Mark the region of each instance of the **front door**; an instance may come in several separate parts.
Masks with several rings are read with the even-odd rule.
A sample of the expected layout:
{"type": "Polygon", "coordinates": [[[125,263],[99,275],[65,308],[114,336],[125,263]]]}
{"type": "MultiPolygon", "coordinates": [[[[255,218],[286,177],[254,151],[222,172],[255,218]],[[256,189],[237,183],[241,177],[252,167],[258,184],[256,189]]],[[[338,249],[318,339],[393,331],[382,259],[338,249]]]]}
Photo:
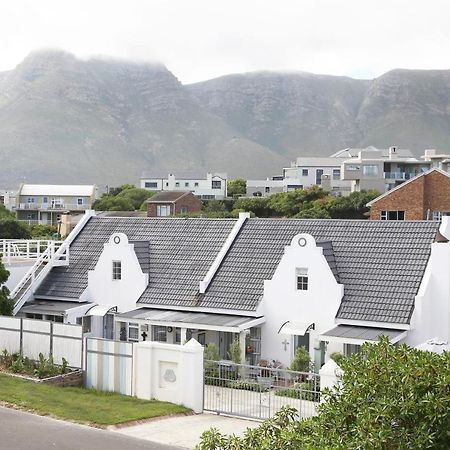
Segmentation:
{"type": "Polygon", "coordinates": [[[114,326],[113,328],[114,322],[114,315],[112,314],[106,314],[103,319],[104,331],[104,335],[102,336],[106,339],[110,339],[110,340],[114,339],[114,326]]]}
{"type": "Polygon", "coordinates": [[[294,356],[298,348],[303,346],[309,353],[310,349],[310,336],[308,332],[304,334],[306,335],[301,336],[297,335],[294,336],[294,356]]]}

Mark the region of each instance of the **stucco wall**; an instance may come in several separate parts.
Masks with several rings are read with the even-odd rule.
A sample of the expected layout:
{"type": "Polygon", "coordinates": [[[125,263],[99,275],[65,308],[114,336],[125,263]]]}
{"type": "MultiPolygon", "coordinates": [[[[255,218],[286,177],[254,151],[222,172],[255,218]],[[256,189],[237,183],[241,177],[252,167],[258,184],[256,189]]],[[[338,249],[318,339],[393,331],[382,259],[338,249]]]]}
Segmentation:
{"type": "Polygon", "coordinates": [[[318,335],[332,328],[335,324],[335,317],[343,295],[343,286],[338,284],[325,258],[321,247],[317,247],[314,238],[306,233],[294,237],[290,246],[285,247],[285,252],[271,280],[265,282],[264,291],[263,306],[266,322],[262,327],[262,358],[278,359],[286,366],[290,366],[294,353],[294,336],[288,336],[277,333],[284,323],[289,321],[314,324],[315,329],[310,331],[310,355],[314,358],[314,348],[318,346],[318,335]],[[297,290],[296,283],[296,268],[307,268],[309,281],[308,290],[304,291],[297,290]],[[306,245],[301,247],[298,241],[303,237],[306,241],[306,245]],[[283,342],[285,338],[289,343],[285,349],[283,342]]]}

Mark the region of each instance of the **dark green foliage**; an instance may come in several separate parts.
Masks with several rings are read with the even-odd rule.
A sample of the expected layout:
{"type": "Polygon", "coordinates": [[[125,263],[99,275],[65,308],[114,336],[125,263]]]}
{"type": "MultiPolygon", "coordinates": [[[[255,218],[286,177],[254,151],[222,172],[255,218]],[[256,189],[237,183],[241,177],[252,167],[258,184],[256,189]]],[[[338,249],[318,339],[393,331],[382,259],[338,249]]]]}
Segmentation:
{"type": "Polygon", "coordinates": [[[96,200],[93,205],[94,209],[102,211],[132,211],[139,210],[141,207],[146,209],[145,201],[157,192],[146,190],[147,189],[136,188],[134,185],[126,184],[116,188],[110,188],[109,192],[102,195],[100,199],[96,200]]]}
{"type": "Polygon", "coordinates": [[[1,259],[1,254],[0,257],[0,315],[12,316],[14,307],[14,300],[9,297],[9,289],[4,285],[8,279],[10,273],[4,266],[1,259]]]}
{"type": "Polygon", "coordinates": [[[58,230],[56,226],[46,225],[40,225],[36,224],[31,226],[30,229],[31,238],[36,239],[54,239],[58,237],[58,230]]]}
{"type": "Polygon", "coordinates": [[[242,197],[235,201],[234,209],[240,210],[253,213],[258,217],[269,217],[273,215],[273,210],[269,206],[268,202],[269,198],[246,198],[242,197]]]}
{"type": "Polygon", "coordinates": [[[311,359],[309,353],[304,346],[300,346],[296,351],[292,362],[289,370],[300,372],[307,372],[311,371],[312,367],[311,359]]]}
{"type": "Polygon", "coordinates": [[[6,218],[4,219],[0,219],[0,239],[30,239],[31,237],[30,231],[28,226],[24,223],[17,220],[13,218],[6,218]]]}
{"type": "Polygon", "coordinates": [[[243,438],[222,435],[214,429],[204,433],[197,449],[240,450],[253,448],[261,450],[340,449],[371,449],[379,450],[402,449],[420,450],[425,449],[448,449],[450,445],[450,353],[438,354],[416,350],[405,345],[393,346],[385,337],[377,344],[364,344],[359,352],[341,361],[344,372],[341,385],[334,391],[325,394],[326,401],[320,405],[318,417],[298,421],[296,409],[285,407],[273,418],[263,423],[260,427],[246,432],[243,438]]]}
{"type": "Polygon", "coordinates": [[[294,383],[291,387],[275,391],[275,395],[279,396],[305,400],[317,402],[320,401],[320,387],[318,381],[318,377],[313,379],[298,383],[294,383]]]}
{"type": "Polygon", "coordinates": [[[334,360],[335,361],[337,365],[341,366],[342,363],[345,358],[345,357],[342,353],[338,352],[334,352],[330,354],[330,358],[334,360]]]}
{"type": "Polygon", "coordinates": [[[229,180],[227,184],[227,193],[229,197],[237,197],[242,196],[246,194],[246,180],[242,178],[236,178],[238,179],[229,180]]]}
{"type": "Polygon", "coordinates": [[[6,209],[4,205],[0,204],[0,219],[11,219],[15,218],[15,216],[12,212],[7,209],[6,209]]]}

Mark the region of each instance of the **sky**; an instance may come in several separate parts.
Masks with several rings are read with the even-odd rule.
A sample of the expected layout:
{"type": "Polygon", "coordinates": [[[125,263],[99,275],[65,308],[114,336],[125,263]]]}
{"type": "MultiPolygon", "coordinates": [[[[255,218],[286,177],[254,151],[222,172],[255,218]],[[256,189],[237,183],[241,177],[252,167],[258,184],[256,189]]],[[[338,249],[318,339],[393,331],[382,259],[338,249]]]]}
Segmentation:
{"type": "Polygon", "coordinates": [[[365,78],[373,78],[393,68],[432,69],[450,69],[450,0],[193,0],[0,0],[0,71],[13,69],[31,51],[46,48],[59,48],[70,52],[81,58],[100,55],[139,61],[161,61],[185,84],[212,78],[227,74],[261,70],[284,71],[300,71],[365,78]]]}

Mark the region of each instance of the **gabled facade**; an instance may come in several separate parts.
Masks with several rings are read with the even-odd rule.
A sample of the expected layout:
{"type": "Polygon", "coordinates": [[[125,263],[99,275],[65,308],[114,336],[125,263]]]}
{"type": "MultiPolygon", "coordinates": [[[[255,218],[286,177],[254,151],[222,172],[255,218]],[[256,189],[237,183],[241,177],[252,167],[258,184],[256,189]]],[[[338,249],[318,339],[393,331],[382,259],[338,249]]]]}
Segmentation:
{"type": "Polygon", "coordinates": [[[63,213],[72,212],[82,212],[92,209],[92,205],[97,197],[97,188],[93,185],[44,185],[22,184],[17,194],[16,201],[16,213],[18,220],[22,220],[31,225],[37,224],[48,225],[57,225],[60,220],[63,213]]]}
{"type": "Polygon", "coordinates": [[[92,217],[72,240],[68,265],[53,268],[34,292],[34,301],[25,304],[24,311],[38,302],[42,308],[45,302],[67,304],[67,318],[73,305],[86,305],[86,313],[77,319],[85,324],[85,331],[130,341],[151,340],[179,343],[193,337],[203,344],[213,342],[218,346],[222,359],[228,359],[228,346],[239,337],[243,362],[256,363],[261,359],[277,360],[288,367],[298,346],[306,346],[317,370],[333,351],[352,352],[365,341],[376,341],[380,335],[386,335],[394,342],[420,343],[435,336],[438,329],[444,339],[450,338],[450,285],[447,272],[450,268],[450,243],[442,237],[450,234],[445,217],[438,234],[438,221],[384,222],[356,220],[253,219],[244,214],[238,219],[175,219],[92,217]]]}
{"type": "Polygon", "coordinates": [[[411,179],[395,188],[376,198],[367,204],[370,209],[370,220],[440,220],[442,216],[450,214],[450,174],[439,169],[434,168],[411,179]]]}
{"type": "Polygon", "coordinates": [[[147,202],[147,217],[169,217],[184,214],[197,213],[201,211],[202,207],[202,202],[190,192],[165,191],[157,194],[150,198],[147,202]]]}

